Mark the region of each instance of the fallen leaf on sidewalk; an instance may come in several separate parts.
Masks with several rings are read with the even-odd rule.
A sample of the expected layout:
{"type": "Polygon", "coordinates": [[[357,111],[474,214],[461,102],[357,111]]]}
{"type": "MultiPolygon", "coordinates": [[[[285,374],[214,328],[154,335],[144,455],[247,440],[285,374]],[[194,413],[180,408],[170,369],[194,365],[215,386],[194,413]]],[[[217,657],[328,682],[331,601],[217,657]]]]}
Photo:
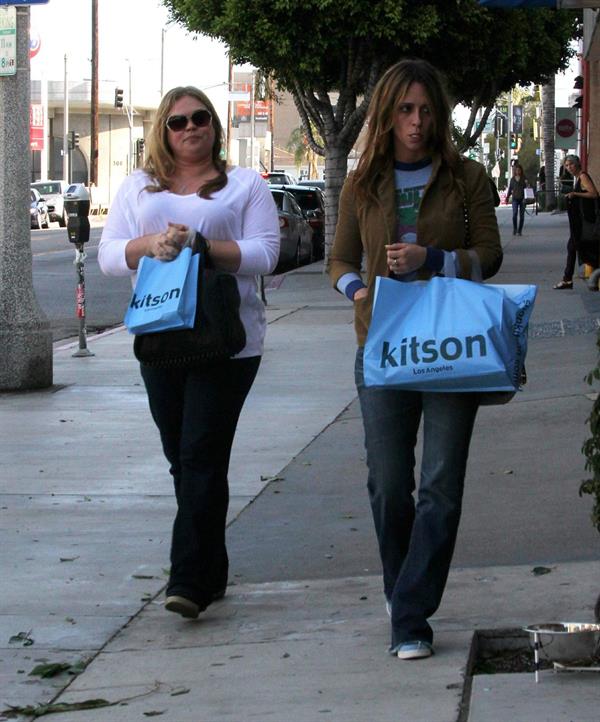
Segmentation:
{"type": "Polygon", "coordinates": [[[30,637],[32,630],[25,632],[21,632],[9,638],[9,644],[12,644],[21,642],[25,646],[30,646],[34,644],[34,640],[30,637]]]}
{"type": "Polygon", "coordinates": [[[80,556],[76,556],[74,557],[63,557],[59,558],[60,560],[60,562],[72,562],[80,558],[78,557],[80,556]]]}
{"type": "Polygon", "coordinates": [[[541,566],[537,566],[532,569],[532,573],[536,576],[544,575],[552,572],[552,569],[547,567],[541,566]]]}
{"type": "Polygon", "coordinates": [[[42,678],[52,678],[63,672],[67,672],[73,675],[81,674],[86,669],[86,663],[82,660],[81,660],[73,664],[66,662],[39,664],[29,673],[29,676],[38,676],[42,678]]]}
{"type": "Polygon", "coordinates": [[[285,477],[284,477],[277,475],[271,476],[265,475],[261,475],[260,478],[261,481],[272,482],[285,480],[285,477]]]}
{"type": "Polygon", "coordinates": [[[159,711],[156,710],[152,711],[144,712],[143,715],[149,717],[159,716],[164,714],[167,710],[165,710],[159,711]]]}
{"type": "Polygon", "coordinates": [[[190,692],[190,688],[180,688],[182,689],[173,690],[175,691],[171,692],[170,696],[177,696],[186,694],[190,692]]]}

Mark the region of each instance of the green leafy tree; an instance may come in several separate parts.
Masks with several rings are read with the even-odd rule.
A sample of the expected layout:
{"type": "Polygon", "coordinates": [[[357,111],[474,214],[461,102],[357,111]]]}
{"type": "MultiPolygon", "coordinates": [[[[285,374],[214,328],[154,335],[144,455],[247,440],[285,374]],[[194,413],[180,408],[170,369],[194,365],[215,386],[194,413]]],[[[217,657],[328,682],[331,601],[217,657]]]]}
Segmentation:
{"type": "Polygon", "coordinates": [[[330,245],[337,220],[338,196],[347,172],[347,158],[362,128],[374,86],[385,68],[405,56],[425,58],[445,72],[452,99],[474,109],[460,144],[463,149],[475,145],[497,95],[519,83],[539,82],[567,65],[569,54],[568,42],[575,32],[575,15],[567,11],[492,11],[480,7],[476,0],[305,0],[301,3],[288,0],[163,0],[175,20],[188,28],[225,42],[235,62],[249,62],[273,78],[279,88],[291,92],[311,148],[325,159],[325,176],[327,185],[326,244],[330,245]],[[474,124],[480,107],[486,108],[479,124],[474,124]],[[312,129],[321,136],[319,143],[312,129]]]}

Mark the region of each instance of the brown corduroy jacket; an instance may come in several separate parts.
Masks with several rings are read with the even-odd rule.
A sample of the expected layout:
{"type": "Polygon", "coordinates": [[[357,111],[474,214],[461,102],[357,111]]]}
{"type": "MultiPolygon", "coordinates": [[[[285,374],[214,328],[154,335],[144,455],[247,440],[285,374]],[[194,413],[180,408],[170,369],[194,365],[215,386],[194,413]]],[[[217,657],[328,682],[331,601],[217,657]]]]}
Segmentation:
{"type": "MultiPolygon", "coordinates": [[[[417,237],[419,245],[436,247],[446,251],[456,251],[460,267],[459,278],[478,280],[478,265],[484,279],[495,275],[502,262],[502,250],[496,217],[488,178],[482,164],[463,158],[456,174],[456,181],[453,185],[451,172],[436,157],[433,161],[432,173],[422,197],[417,220],[417,237]],[[469,228],[469,241],[466,240],[464,202],[468,208],[469,228]],[[475,256],[478,263],[473,263],[475,256]]],[[[328,264],[328,271],[334,287],[343,275],[350,272],[361,273],[362,257],[365,253],[367,297],[355,302],[355,328],[359,347],[364,345],[371,317],[376,276],[389,276],[385,245],[396,242],[395,232],[396,223],[394,171],[392,162],[378,184],[378,203],[358,208],[352,185],[352,173],[348,176],[340,195],[337,226],[333,245],[328,264]]],[[[422,267],[418,273],[419,279],[427,280],[433,274],[422,267]]]]}

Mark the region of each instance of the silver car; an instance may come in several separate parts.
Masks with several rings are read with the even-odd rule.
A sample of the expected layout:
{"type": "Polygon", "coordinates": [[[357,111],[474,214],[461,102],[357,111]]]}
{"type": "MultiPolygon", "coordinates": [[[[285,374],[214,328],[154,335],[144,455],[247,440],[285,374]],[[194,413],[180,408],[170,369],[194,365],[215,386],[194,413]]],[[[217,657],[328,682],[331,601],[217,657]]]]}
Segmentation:
{"type": "Polygon", "coordinates": [[[39,192],[45,199],[48,209],[49,216],[51,221],[57,221],[61,227],[66,227],[67,216],[64,209],[64,204],[63,195],[69,186],[67,182],[60,180],[48,180],[46,181],[38,181],[31,184],[31,188],[39,192]]]}
{"type": "Polygon", "coordinates": [[[298,267],[304,263],[312,263],[312,239],[313,231],[293,195],[287,191],[272,189],[271,192],[278,211],[280,230],[280,252],[277,270],[281,270],[285,267],[298,267]]]}
{"type": "Polygon", "coordinates": [[[34,189],[30,189],[30,227],[36,229],[49,228],[49,222],[50,224],[48,209],[44,198],[42,198],[39,192],[34,189]]]}

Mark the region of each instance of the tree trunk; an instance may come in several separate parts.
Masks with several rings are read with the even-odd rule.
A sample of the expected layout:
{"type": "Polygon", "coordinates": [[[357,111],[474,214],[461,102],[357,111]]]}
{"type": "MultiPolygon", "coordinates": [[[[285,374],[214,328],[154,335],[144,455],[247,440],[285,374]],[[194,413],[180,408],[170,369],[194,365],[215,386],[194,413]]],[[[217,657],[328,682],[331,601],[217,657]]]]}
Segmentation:
{"type": "Polygon", "coordinates": [[[337,221],[339,196],[347,174],[347,164],[348,152],[347,147],[333,144],[328,144],[325,159],[325,167],[324,172],[326,180],[325,209],[325,259],[328,259],[333,242],[337,221]]]}
{"type": "Polygon", "coordinates": [[[555,182],[556,173],[555,166],[555,145],[554,141],[555,125],[555,76],[548,83],[541,88],[542,106],[543,157],[545,168],[546,188],[544,210],[548,211],[554,209],[556,205],[555,182]]]}

